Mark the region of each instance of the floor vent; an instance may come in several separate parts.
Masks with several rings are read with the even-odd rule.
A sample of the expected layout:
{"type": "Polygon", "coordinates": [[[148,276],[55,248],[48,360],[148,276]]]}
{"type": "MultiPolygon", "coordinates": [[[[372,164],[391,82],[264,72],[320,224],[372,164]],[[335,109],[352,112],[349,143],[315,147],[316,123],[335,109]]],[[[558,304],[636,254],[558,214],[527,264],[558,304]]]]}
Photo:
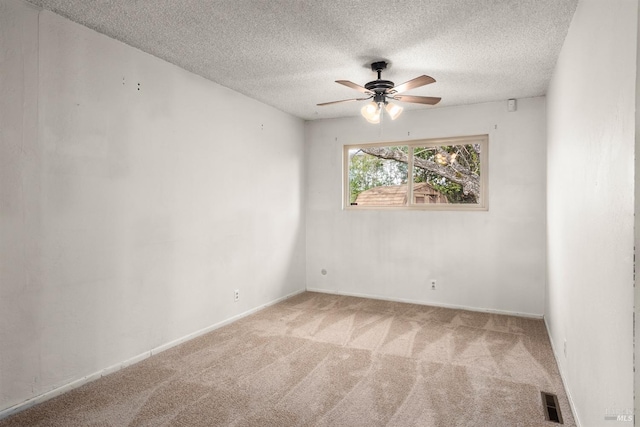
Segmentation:
{"type": "Polygon", "coordinates": [[[554,394],[543,392],[541,392],[543,405],[545,414],[545,420],[553,422],[563,424],[561,412],[558,402],[557,396],[554,394]]]}

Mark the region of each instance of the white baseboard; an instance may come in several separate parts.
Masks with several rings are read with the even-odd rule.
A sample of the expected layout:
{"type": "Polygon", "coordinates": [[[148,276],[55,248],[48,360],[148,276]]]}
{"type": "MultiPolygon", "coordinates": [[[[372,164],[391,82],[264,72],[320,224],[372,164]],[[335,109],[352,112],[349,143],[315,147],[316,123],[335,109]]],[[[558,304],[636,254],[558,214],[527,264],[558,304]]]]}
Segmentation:
{"type": "Polygon", "coordinates": [[[543,315],[539,314],[516,312],[501,310],[489,309],[442,303],[428,301],[428,302],[417,300],[390,297],[377,295],[356,293],[336,291],[313,288],[307,288],[307,291],[313,292],[349,296],[389,301],[399,302],[448,308],[465,310],[469,311],[482,312],[505,315],[538,319],[543,319],[543,315]]]}
{"type": "Polygon", "coordinates": [[[154,355],[212,331],[255,313],[265,308],[290,298],[301,293],[305,292],[305,288],[295,292],[276,299],[224,320],[170,342],[157,347],[119,363],[78,379],[15,405],[7,408],[0,411],[0,420],[19,412],[72,390],[90,382],[134,364],[154,355]]]}
{"type": "Polygon", "coordinates": [[[551,338],[552,336],[546,318],[543,318],[549,339],[552,349],[553,354],[559,371],[563,386],[569,402],[570,409],[572,413],[576,426],[577,427],[581,427],[581,423],[579,419],[578,415],[575,410],[574,401],[571,394],[570,390],[567,386],[564,373],[562,366],[559,362],[559,355],[555,348],[553,340],[551,338]]]}

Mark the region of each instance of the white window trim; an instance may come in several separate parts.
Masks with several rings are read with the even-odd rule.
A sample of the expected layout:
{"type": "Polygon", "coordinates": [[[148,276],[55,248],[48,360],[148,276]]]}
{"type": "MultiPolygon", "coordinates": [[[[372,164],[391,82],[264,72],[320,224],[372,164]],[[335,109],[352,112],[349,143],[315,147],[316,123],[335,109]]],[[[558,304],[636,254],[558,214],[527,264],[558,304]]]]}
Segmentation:
{"type": "Polygon", "coordinates": [[[489,135],[476,135],[442,138],[383,142],[343,145],[343,178],[342,182],[343,204],[343,210],[422,210],[445,211],[488,211],[488,180],[489,164],[488,160],[489,142],[489,135]],[[478,204],[414,204],[413,199],[413,188],[412,179],[414,147],[418,147],[446,145],[464,145],[478,143],[482,146],[480,157],[481,172],[480,179],[480,200],[478,204]],[[408,179],[409,185],[407,197],[407,205],[401,206],[355,206],[350,204],[349,173],[349,150],[377,146],[389,147],[394,146],[409,146],[408,171],[408,179]]]}

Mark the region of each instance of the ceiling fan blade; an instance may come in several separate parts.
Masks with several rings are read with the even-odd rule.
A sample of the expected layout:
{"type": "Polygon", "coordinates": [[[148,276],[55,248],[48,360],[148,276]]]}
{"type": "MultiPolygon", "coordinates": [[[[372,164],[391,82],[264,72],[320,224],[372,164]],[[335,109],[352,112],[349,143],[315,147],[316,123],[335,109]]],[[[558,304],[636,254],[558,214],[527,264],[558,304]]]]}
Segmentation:
{"type": "Polygon", "coordinates": [[[390,90],[391,93],[398,93],[402,92],[419,87],[436,82],[431,76],[423,75],[397,86],[390,90]]]}
{"type": "Polygon", "coordinates": [[[357,98],[342,100],[329,102],[317,104],[317,106],[323,106],[341,103],[355,101],[359,101],[371,99],[371,97],[368,97],[364,98],[357,98]]]}
{"type": "Polygon", "coordinates": [[[422,104],[433,105],[437,104],[441,99],[440,97],[428,97],[420,96],[402,95],[393,96],[393,99],[403,102],[416,103],[422,104]]]}
{"type": "Polygon", "coordinates": [[[369,94],[373,94],[373,92],[365,88],[350,81],[346,80],[338,80],[335,82],[346,86],[364,93],[369,94]]]}

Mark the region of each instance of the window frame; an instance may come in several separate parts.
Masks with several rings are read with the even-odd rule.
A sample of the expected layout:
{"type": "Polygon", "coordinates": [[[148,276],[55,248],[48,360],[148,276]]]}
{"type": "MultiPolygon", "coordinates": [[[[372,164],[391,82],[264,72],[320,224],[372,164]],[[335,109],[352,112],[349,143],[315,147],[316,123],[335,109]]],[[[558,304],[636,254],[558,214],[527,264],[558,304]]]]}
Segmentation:
{"type": "Polygon", "coordinates": [[[385,142],[365,143],[343,145],[343,171],[342,188],[343,210],[424,210],[447,211],[488,211],[489,138],[488,134],[409,140],[385,142]],[[448,145],[468,145],[471,144],[481,144],[480,163],[481,170],[480,179],[480,199],[478,204],[456,203],[416,204],[414,200],[413,187],[413,172],[414,166],[413,155],[415,147],[422,147],[448,145]],[[375,206],[351,205],[350,201],[349,162],[349,151],[353,149],[373,147],[395,147],[398,146],[408,146],[407,179],[407,205],[399,206],[375,206]]]}

